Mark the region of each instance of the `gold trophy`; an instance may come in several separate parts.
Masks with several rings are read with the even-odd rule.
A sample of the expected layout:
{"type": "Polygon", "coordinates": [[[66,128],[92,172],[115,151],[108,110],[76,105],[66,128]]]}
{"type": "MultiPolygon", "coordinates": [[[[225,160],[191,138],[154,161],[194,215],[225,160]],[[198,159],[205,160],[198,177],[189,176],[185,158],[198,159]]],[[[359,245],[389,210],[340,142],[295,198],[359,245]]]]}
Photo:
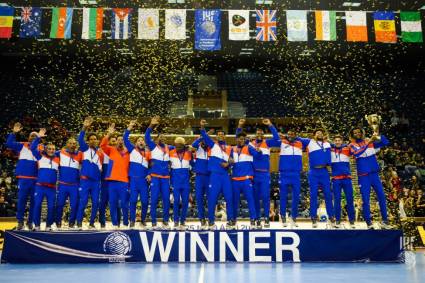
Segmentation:
{"type": "Polygon", "coordinates": [[[373,135],[379,136],[379,126],[381,122],[382,119],[380,115],[376,114],[372,114],[370,115],[365,115],[365,119],[366,119],[369,125],[372,129],[373,131],[373,135]]]}

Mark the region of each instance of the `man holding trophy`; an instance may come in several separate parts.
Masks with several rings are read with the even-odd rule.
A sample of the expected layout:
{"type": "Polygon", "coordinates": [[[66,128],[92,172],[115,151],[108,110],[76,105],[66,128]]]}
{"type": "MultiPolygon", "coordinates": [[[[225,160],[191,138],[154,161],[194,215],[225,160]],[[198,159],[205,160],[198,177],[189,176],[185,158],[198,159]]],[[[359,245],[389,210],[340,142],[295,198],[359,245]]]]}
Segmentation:
{"type": "Polygon", "coordinates": [[[389,143],[388,139],[383,135],[379,135],[379,126],[381,119],[380,115],[374,114],[371,115],[366,115],[366,119],[373,130],[373,135],[369,138],[365,138],[365,133],[363,129],[359,127],[353,128],[350,132],[350,136],[353,141],[349,144],[352,155],[356,158],[358,179],[363,205],[363,215],[369,229],[374,229],[370,212],[370,193],[372,186],[377,196],[382,216],[381,229],[389,229],[385,195],[382,183],[379,175],[380,167],[377,161],[376,155],[380,148],[388,145],[389,143]]]}

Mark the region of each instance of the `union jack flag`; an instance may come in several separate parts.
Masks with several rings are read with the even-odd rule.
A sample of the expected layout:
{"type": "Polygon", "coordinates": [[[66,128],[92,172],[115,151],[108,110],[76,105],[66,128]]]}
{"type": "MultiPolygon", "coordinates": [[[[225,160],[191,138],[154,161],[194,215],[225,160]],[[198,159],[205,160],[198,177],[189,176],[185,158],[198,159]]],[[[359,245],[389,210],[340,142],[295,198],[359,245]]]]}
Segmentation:
{"type": "Polygon", "coordinates": [[[258,41],[276,41],[277,39],[276,33],[277,33],[276,10],[256,10],[256,34],[257,32],[256,39],[258,41]]]}
{"type": "Polygon", "coordinates": [[[32,7],[24,7],[23,6],[21,15],[21,19],[24,23],[28,23],[30,21],[32,12],[32,7]]]}

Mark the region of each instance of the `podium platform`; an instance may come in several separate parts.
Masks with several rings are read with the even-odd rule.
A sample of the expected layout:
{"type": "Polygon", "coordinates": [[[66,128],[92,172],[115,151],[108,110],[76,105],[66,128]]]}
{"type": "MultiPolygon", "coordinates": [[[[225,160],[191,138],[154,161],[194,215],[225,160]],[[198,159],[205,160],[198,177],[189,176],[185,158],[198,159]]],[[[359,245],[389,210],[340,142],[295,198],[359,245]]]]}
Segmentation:
{"type": "Polygon", "coordinates": [[[403,236],[400,230],[332,229],[271,229],[257,230],[246,229],[242,230],[216,230],[212,231],[196,230],[179,231],[175,230],[148,231],[144,230],[90,231],[62,231],[48,232],[6,231],[4,247],[1,262],[6,263],[103,263],[126,262],[283,262],[403,262],[403,236]]]}

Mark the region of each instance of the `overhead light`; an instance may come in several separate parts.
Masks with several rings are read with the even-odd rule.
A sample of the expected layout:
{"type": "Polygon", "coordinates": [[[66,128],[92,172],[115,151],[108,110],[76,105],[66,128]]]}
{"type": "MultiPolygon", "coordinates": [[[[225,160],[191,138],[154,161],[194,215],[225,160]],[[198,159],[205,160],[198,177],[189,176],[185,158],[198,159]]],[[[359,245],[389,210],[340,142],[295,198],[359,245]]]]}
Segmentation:
{"type": "Polygon", "coordinates": [[[97,2],[96,0],[88,0],[88,4],[94,5],[98,3],[97,2]]]}
{"type": "Polygon", "coordinates": [[[342,6],[345,7],[358,7],[362,4],[359,2],[343,2],[342,6]]]}
{"type": "Polygon", "coordinates": [[[420,6],[419,10],[425,10],[425,5],[421,7],[420,6]]]}

